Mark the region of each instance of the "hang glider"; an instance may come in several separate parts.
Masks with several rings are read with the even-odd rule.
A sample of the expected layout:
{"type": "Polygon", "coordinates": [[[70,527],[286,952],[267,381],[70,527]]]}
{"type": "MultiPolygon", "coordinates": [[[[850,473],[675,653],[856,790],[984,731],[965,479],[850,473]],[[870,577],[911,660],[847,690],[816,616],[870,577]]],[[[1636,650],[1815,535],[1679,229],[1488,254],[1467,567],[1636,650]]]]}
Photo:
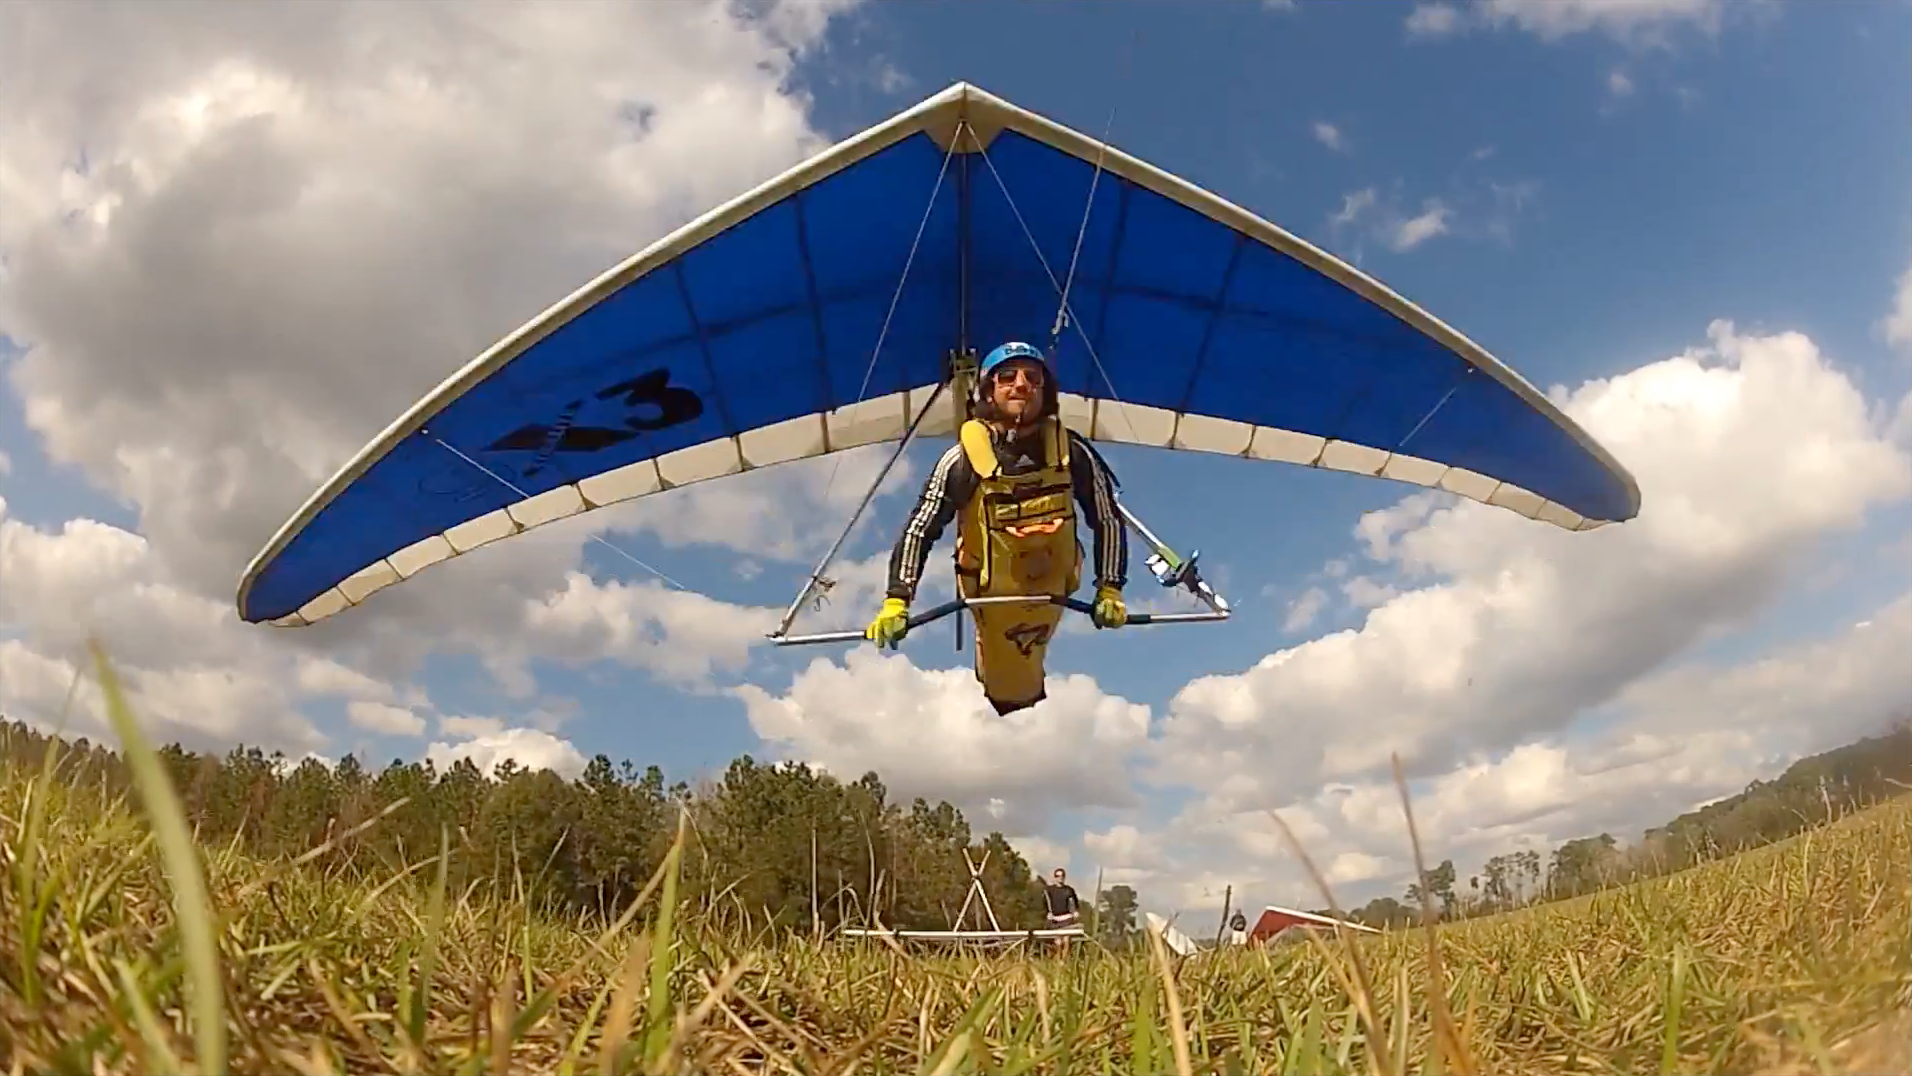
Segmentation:
{"type": "MultiPolygon", "coordinates": [[[[435,564],[552,521],[680,486],[911,436],[951,436],[966,414],[956,383],[979,347],[1053,330],[1064,421],[1094,440],[1224,455],[1365,474],[1443,490],[1576,532],[1635,516],[1641,495],[1622,465],[1523,379],[1463,336],[1358,270],[1207,191],[967,84],[957,84],[690,223],[548,309],[419,400],[310,498],[245,569],[236,599],[243,620],[295,627],[319,622],[435,564]]],[[[1195,589],[1192,571],[1150,535],[1172,583],[1195,589]]]]}

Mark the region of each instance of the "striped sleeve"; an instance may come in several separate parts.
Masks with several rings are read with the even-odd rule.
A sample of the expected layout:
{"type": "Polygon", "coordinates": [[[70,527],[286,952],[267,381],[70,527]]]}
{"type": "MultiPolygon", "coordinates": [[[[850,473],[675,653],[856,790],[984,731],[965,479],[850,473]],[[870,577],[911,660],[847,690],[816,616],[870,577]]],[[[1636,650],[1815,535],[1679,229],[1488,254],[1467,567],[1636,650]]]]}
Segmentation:
{"type": "Polygon", "coordinates": [[[1082,509],[1084,522],[1093,533],[1095,576],[1097,586],[1109,586],[1119,589],[1126,585],[1128,557],[1125,523],[1116,505],[1114,492],[1115,480],[1106,463],[1083,436],[1071,429],[1071,473],[1076,498],[1082,509]]]}
{"type": "Polygon", "coordinates": [[[950,447],[938,460],[926,481],[918,502],[908,517],[890,558],[887,597],[913,600],[930,550],[976,487],[976,475],[959,443],[950,447]]]}

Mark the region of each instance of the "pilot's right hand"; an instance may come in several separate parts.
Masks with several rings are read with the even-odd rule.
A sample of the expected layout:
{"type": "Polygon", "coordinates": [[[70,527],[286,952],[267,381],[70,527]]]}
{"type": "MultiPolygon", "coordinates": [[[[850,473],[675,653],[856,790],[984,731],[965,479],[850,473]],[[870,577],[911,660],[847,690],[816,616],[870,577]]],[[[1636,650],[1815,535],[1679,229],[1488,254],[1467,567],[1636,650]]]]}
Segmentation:
{"type": "Polygon", "coordinates": [[[895,650],[908,630],[908,606],[906,600],[891,597],[886,599],[879,613],[866,629],[865,637],[876,643],[880,649],[885,646],[895,650]]]}

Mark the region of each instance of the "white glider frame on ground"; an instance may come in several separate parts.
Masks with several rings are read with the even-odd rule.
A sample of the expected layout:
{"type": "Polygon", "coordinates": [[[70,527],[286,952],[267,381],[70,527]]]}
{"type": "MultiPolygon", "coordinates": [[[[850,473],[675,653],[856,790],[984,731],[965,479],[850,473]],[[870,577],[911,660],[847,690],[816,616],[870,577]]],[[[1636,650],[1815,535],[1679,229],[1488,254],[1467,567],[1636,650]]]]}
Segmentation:
{"type": "Polygon", "coordinates": [[[886,928],[845,928],[838,933],[852,937],[880,937],[898,941],[911,941],[977,944],[983,946],[1013,946],[1026,941],[1086,938],[1088,933],[1079,925],[1063,928],[1044,928],[1021,930],[1003,930],[991,906],[981,877],[991,852],[985,849],[980,860],[973,858],[968,849],[964,849],[964,857],[971,877],[970,886],[949,930],[897,930],[886,928]],[[962,929],[968,915],[973,903],[976,908],[977,929],[962,929]],[[986,916],[989,929],[979,929],[986,916]]]}

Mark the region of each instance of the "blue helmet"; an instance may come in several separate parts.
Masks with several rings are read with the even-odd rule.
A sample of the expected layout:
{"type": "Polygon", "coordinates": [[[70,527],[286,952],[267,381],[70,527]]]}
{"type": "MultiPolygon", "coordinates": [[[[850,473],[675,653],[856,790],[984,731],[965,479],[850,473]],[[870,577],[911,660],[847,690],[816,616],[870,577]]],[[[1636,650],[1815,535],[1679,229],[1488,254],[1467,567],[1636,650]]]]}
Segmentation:
{"type": "Polygon", "coordinates": [[[979,365],[977,379],[974,386],[975,400],[980,401],[988,395],[991,375],[1005,363],[1018,360],[1032,361],[1042,367],[1046,376],[1044,380],[1042,415],[1052,415],[1058,411],[1058,390],[1051,366],[1042,352],[1034,346],[1021,341],[1011,341],[1002,344],[988,353],[979,365]]]}
{"type": "Polygon", "coordinates": [[[1040,350],[1029,344],[1017,341],[1011,341],[1003,344],[989,352],[980,365],[979,372],[984,380],[991,376],[995,368],[1008,361],[1019,359],[1031,360],[1043,366],[1046,373],[1048,366],[1047,361],[1040,350]]]}

